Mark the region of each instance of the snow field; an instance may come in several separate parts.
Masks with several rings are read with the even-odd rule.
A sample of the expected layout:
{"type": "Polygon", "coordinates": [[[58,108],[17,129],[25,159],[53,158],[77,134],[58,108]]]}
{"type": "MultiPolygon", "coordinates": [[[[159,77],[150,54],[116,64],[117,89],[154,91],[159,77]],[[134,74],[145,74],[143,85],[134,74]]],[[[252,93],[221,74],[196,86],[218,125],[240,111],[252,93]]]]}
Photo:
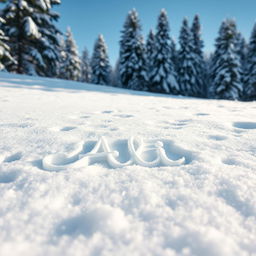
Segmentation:
{"type": "Polygon", "coordinates": [[[256,255],[256,191],[255,163],[256,157],[256,125],[255,118],[256,102],[217,101],[152,94],[64,81],[13,75],[0,73],[0,192],[1,196],[0,211],[0,255],[56,255],[194,255],[211,256],[256,255]],[[111,147],[119,152],[119,161],[126,161],[129,157],[125,142],[132,136],[137,136],[146,141],[162,141],[167,154],[175,160],[185,156],[186,162],[178,167],[158,166],[151,168],[135,165],[112,169],[105,160],[97,161],[86,167],[68,168],[57,172],[44,170],[42,161],[47,155],[59,153],[69,154],[80,144],[90,142],[94,146],[102,135],[106,137],[111,147]]]}

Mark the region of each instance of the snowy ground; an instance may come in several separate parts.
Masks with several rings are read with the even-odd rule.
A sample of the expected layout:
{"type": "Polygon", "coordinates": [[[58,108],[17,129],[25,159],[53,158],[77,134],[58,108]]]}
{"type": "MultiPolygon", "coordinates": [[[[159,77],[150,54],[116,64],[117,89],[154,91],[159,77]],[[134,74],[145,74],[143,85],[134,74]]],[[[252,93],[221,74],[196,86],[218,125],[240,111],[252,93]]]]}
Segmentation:
{"type": "Polygon", "coordinates": [[[56,255],[95,255],[144,256],[157,255],[161,256],[184,255],[217,256],[256,255],[256,106],[256,102],[245,103],[241,102],[204,100],[134,92],[111,88],[63,81],[12,75],[0,73],[0,256],[33,255],[47,256],[56,255]],[[80,167],[70,167],[58,172],[44,169],[42,161],[49,154],[72,152],[81,143],[95,144],[101,136],[105,136],[113,150],[119,150],[119,160],[124,161],[129,159],[126,142],[131,136],[138,136],[147,142],[151,140],[161,140],[169,157],[175,160],[185,156],[185,164],[173,167],[159,166],[151,168],[135,165],[119,168],[110,168],[106,161],[98,160],[88,166],[80,167]]]}

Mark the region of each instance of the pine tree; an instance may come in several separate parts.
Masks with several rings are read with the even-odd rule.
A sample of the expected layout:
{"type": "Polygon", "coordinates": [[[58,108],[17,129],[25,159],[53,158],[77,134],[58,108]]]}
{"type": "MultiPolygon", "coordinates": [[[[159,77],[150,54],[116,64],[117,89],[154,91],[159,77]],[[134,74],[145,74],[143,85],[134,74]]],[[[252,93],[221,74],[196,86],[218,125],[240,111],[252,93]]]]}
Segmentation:
{"type": "Polygon", "coordinates": [[[81,61],[79,57],[77,47],[75,42],[70,28],[67,28],[65,43],[64,57],[64,61],[62,65],[61,71],[62,77],[63,78],[67,80],[79,81],[81,76],[81,61]]]}
{"type": "Polygon", "coordinates": [[[91,70],[89,54],[87,49],[85,48],[82,54],[81,61],[81,81],[87,83],[89,83],[91,79],[91,70]]]}
{"type": "MultiPolygon", "coordinates": [[[[171,49],[171,58],[174,68],[176,75],[177,75],[178,67],[178,53],[176,47],[176,43],[174,39],[174,38],[171,37],[171,41],[170,45],[171,49]]],[[[177,79],[177,78],[176,76],[176,81],[177,79]]]]}
{"type": "Polygon", "coordinates": [[[151,29],[148,35],[146,43],[146,52],[147,68],[148,76],[149,78],[151,71],[152,73],[153,65],[153,57],[155,49],[155,36],[153,30],[151,29]]]}
{"type": "Polygon", "coordinates": [[[2,12],[2,16],[7,23],[2,27],[6,35],[9,39],[8,45],[16,62],[9,66],[8,70],[16,73],[35,74],[45,76],[56,76],[56,66],[59,55],[59,49],[58,51],[59,43],[58,36],[60,32],[56,28],[53,21],[57,21],[59,16],[54,12],[51,11],[52,6],[60,3],[60,0],[40,0],[36,1],[32,0],[8,0],[6,5],[2,12]]]}
{"type": "Polygon", "coordinates": [[[35,5],[25,0],[8,0],[6,7],[2,11],[2,17],[5,19],[6,23],[2,28],[7,36],[10,38],[8,44],[11,50],[12,54],[16,61],[16,62],[7,67],[9,72],[10,71],[22,74],[22,73],[29,74],[36,74],[35,67],[37,65],[43,68],[44,64],[42,58],[36,54],[35,55],[36,44],[41,36],[38,30],[38,28],[33,19],[34,9],[35,5]]]}
{"type": "Polygon", "coordinates": [[[204,94],[206,98],[209,98],[214,96],[210,95],[211,89],[211,68],[213,61],[213,52],[211,52],[204,55],[205,69],[204,67],[205,72],[204,79],[205,89],[204,94]]]}
{"type": "Polygon", "coordinates": [[[219,35],[215,42],[216,49],[213,56],[211,67],[211,78],[212,84],[210,90],[210,96],[215,98],[226,99],[239,99],[242,91],[240,59],[237,53],[237,49],[235,47],[237,31],[236,30],[236,23],[232,20],[227,20],[222,23],[219,31],[219,35]]]}
{"type": "Polygon", "coordinates": [[[152,58],[153,58],[152,64],[153,68],[151,72],[149,80],[150,80],[150,90],[156,92],[162,92],[167,93],[178,94],[180,90],[178,84],[176,80],[176,74],[174,66],[172,61],[171,40],[169,34],[169,25],[166,11],[162,10],[158,19],[158,21],[155,38],[155,50],[152,58]]]}
{"type": "Polygon", "coordinates": [[[119,58],[116,62],[116,63],[113,69],[112,68],[111,82],[112,80],[111,84],[116,87],[122,87],[120,77],[119,69],[120,63],[119,58]]]}
{"type": "Polygon", "coordinates": [[[57,73],[57,77],[63,79],[65,79],[64,66],[65,61],[66,57],[66,48],[65,43],[66,45],[65,39],[63,35],[61,35],[60,37],[59,56],[59,60],[56,67],[57,73]]]}
{"type": "Polygon", "coordinates": [[[245,68],[246,63],[247,49],[247,44],[245,39],[241,33],[239,31],[236,36],[236,40],[235,47],[237,49],[237,53],[240,58],[241,63],[241,67],[243,71],[245,68]]]}
{"type": "Polygon", "coordinates": [[[197,77],[196,69],[195,67],[196,59],[196,55],[194,54],[195,48],[194,50],[193,39],[192,34],[189,27],[187,19],[184,19],[183,22],[181,29],[179,41],[180,43],[180,48],[178,57],[179,59],[179,66],[178,79],[181,90],[182,95],[194,96],[198,96],[200,92],[200,88],[198,84],[197,77]]]}
{"type": "Polygon", "coordinates": [[[245,85],[243,95],[244,93],[243,98],[246,100],[256,100],[256,24],[255,24],[252,31],[248,47],[247,59],[246,66],[245,77],[244,81],[245,85]]]}
{"type": "Polygon", "coordinates": [[[123,28],[122,33],[120,44],[119,69],[121,85],[125,88],[137,90],[147,90],[147,74],[146,65],[145,48],[143,40],[141,33],[141,27],[138,16],[138,13],[133,9],[128,15],[123,28]]]}
{"type": "Polygon", "coordinates": [[[246,81],[245,83],[246,75],[246,64],[247,48],[247,44],[245,39],[241,33],[239,32],[237,32],[236,37],[235,48],[239,58],[240,64],[241,81],[243,86],[243,90],[241,94],[241,98],[245,97],[244,96],[244,88],[246,81]]]}
{"type": "Polygon", "coordinates": [[[206,64],[204,60],[203,49],[204,44],[202,39],[201,36],[201,27],[199,17],[198,15],[195,15],[191,29],[193,41],[193,45],[194,51],[193,50],[194,58],[194,66],[196,73],[196,82],[198,89],[196,96],[202,96],[206,97],[206,86],[205,82],[206,78],[206,71],[205,66],[206,64]]]}
{"type": "Polygon", "coordinates": [[[102,35],[99,35],[99,36],[95,43],[94,50],[91,61],[91,70],[92,68],[91,82],[95,84],[106,85],[110,85],[111,75],[111,67],[109,61],[107,50],[107,47],[105,43],[104,39],[102,35]]]}
{"type": "MultiPolygon", "coordinates": [[[[15,62],[10,53],[10,49],[8,45],[7,46],[6,41],[8,41],[8,39],[5,35],[3,30],[0,29],[0,71],[6,69],[6,66],[10,65],[13,62],[15,62]]],[[[0,24],[6,23],[5,22],[0,16],[0,24]]]]}
{"type": "Polygon", "coordinates": [[[55,5],[59,5],[61,2],[61,0],[37,0],[36,3],[36,12],[34,16],[35,23],[37,24],[39,32],[41,37],[38,43],[38,51],[42,58],[44,63],[44,68],[42,69],[36,68],[37,74],[44,76],[51,77],[55,77],[58,75],[56,67],[60,59],[60,37],[61,33],[56,27],[54,23],[59,20],[59,15],[55,12],[51,10],[55,5]]]}

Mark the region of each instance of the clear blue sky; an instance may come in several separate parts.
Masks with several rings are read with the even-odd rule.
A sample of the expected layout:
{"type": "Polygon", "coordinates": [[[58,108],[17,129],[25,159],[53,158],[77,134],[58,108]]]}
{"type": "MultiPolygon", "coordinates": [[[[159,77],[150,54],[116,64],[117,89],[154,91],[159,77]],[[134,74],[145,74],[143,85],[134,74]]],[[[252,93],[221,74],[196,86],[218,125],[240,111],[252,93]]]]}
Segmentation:
{"type": "Polygon", "coordinates": [[[143,29],[143,34],[147,35],[150,28],[155,28],[158,14],[162,8],[166,8],[169,18],[171,31],[171,35],[177,40],[178,38],[180,27],[183,17],[188,17],[190,22],[195,14],[199,14],[200,16],[203,29],[202,33],[205,44],[205,51],[212,51],[214,46],[214,40],[216,37],[221,21],[227,17],[236,19],[239,29],[244,35],[248,39],[254,23],[256,19],[256,0],[73,0],[62,0],[62,5],[54,9],[60,13],[61,17],[58,25],[61,30],[65,32],[66,27],[70,26],[72,30],[80,52],[86,46],[91,54],[94,42],[98,34],[101,33],[104,35],[108,47],[110,59],[113,64],[117,58],[119,50],[120,33],[128,11],[135,7],[138,12],[143,29]]]}

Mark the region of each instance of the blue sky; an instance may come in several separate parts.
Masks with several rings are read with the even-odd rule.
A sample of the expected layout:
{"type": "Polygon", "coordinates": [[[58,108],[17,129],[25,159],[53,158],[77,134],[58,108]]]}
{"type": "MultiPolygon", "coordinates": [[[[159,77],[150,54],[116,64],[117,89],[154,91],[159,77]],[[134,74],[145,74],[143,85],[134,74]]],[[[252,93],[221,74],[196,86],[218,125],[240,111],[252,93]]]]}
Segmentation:
{"type": "Polygon", "coordinates": [[[166,8],[169,18],[171,31],[171,35],[178,39],[180,27],[183,17],[187,17],[191,21],[195,14],[199,14],[203,30],[202,31],[206,51],[212,51],[214,47],[214,43],[221,21],[228,17],[237,19],[238,29],[242,32],[247,39],[251,32],[254,23],[256,19],[256,0],[163,0],[73,0],[62,0],[62,4],[56,10],[61,16],[58,25],[61,30],[65,31],[66,27],[70,25],[80,52],[86,46],[91,54],[96,37],[102,32],[108,46],[110,59],[113,65],[118,56],[119,48],[120,32],[128,12],[134,7],[138,11],[143,29],[143,33],[146,37],[150,28],[155,28],[158,14],[162,8],[166,8]]]}

